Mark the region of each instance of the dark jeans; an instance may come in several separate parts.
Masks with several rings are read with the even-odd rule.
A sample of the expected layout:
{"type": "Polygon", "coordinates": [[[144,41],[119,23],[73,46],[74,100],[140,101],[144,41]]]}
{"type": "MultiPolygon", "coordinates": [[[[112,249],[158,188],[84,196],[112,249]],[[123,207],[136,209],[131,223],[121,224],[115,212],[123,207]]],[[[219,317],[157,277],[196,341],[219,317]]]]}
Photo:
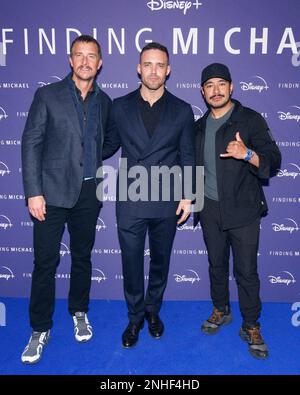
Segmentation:
{"type": "Polygon", "coordinates": [[[174,237],[175,238],[177,217],[145,219],[127,216],[118,217],[118,232],[119,240],[122,252],[122,260],[124,283],[124,292],[128,310],[128,315],[130,322],[138,323],[144,318],[145,312],[158,313],[161,307],[164,292],[167,284],[170,258],[174,237]],[[144,255],[145,239],[147,230],[149,237],[150,259],[148,288],[145,297],[144,292],[144,255]]]}
{"type": "Polygon", "coordinates": [[[71,268],[69,297],[68,302],[70,315],[78,311],[88,312],[89,296],[91,284],[91,251],[93,247],[95,239],[95,228],[100,209],[100,204],[96,197],[96,187],[95,180],[91,179],[83,182],[79,198],[75,206],[69,209],[52,206],[46,206],[46,221],[40,221],[34,218],[34,268],[32,276],[32,282],[30,304],[29,310],[30,316],[30,324],[34,331],[45,331],[51,328],[53,324],[52,318],[54,310],[55,298],[55,279],[56,269],[60,260],[60,245],[66,222],[70,236],[70,247],[72,263],[71,268]]]}
{"type": "Polygon", "coordinates": [[[208,252],[210,284],[211,296],[214,306],[223,312],[226,306],[230,306],[229,297],[229,267],[230,247],[232,248],[233,258],[233,272],[237,284],[240,308],[244,324],[252,325],[256,323],[259,318],[261,310],[261,301],[259,296],[260,284],[259,277],[257,271],[257,257],[259,237],[260,221],[259,217],[249,225],[234,229],[222,231],[220,214],[219,203],[205,197],[204,208],[200,214],[200,220],[203,231],[204,239],[208,252]]]}

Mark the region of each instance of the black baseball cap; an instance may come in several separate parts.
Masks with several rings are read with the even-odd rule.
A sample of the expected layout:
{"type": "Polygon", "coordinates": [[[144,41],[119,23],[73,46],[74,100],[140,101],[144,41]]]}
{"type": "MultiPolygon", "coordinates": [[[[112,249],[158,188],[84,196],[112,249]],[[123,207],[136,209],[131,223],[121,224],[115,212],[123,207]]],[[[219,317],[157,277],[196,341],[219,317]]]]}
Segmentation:
{"type": "Polygon", "coordinates": [[[221,78],[230,82],[232,81],[229,69],[226,65],[219,63],[212,63],[203,69],[201,77],[201,87],[208,79],[213,78],[221,78]]]}

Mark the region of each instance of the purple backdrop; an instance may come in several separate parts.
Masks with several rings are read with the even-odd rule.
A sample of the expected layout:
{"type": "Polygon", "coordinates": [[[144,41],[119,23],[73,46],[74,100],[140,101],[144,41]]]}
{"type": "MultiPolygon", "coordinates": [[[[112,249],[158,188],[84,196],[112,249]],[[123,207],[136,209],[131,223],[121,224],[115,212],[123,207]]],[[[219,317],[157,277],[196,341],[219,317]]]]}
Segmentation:
{"type": "MultiPolygon", "coordinates": [[[[36,0],[22,2],[16,1],[2,2],[0,20],[0,270],[0,296],[29,296],[33,254],[32,245],[32,225],[25,205],[21,177],[20,140],[29,107],[36,89],[40,86],[54,82],[64,77],[69,71],[67,54],[69,43],[78,34],[92,34],[100,41],[103,49],[104,66],[98,80],[99,85],[113,98],[123,95],[136,88],[139,82],[136,72],[139,50],[150,40],[162,42],[169,48],[172,73],[167,85],[171,92],[192,104],[196,118],[206,110],[199,91],[200,70],[210,62],[224,62],[231,68],[234,84],[234,96],[244,104],[257,110],[266,118],[283,156],[282,167],[279,173],[265,189],[269,204],[269,215],[262,220],[259,259],[262,298],[266,301],[296,301],[299,297],[300,268],[299,228],[300,224],[299,197],[300,163],[299,155],[300,139],[299,133],[300,119],[300,23],[300,0],[251,0],[237,0],[167,1],[127,0],[74,0],[43,2],[36,0]]],[[[204,245],[200,228],[193,230],[190,222],[183,229],[179,229],[174,243],[166,299],[209,299],[207,252],[204,245]]],[[[97,237],[92,256],[93,266],[92,297],[102,299],[122,299],[121,255],[117,239],[113,195],[101,211],[97,226],[97,237]]],[[[57,296],[67,296],[70,265],[68,233],[65,232],[61,247],[61,261],[57,274],[57,296]]],[[[148,269],[149,251],[145,246],[145,274],[148,269]]],[[[237,299],[235,282],[231,281],[232,299],[237,299]]],[[[107,163],[117,165],[117,155],[107,163]]]]}

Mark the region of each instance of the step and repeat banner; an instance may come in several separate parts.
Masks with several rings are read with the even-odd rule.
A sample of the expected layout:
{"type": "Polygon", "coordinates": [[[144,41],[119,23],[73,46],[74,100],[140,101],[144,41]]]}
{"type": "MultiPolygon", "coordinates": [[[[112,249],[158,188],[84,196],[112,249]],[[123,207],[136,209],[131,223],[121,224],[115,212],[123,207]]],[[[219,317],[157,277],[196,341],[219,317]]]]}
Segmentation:
{"type": "MultiPolygon", "coordinates": [[[[35,89],[60,80],[69,72],[68,58],[70,43],[79,34],[91,34],[100,41],[103,53],[103,67],[97,81],[100,87],[112,98],[124,95],[137,88],[139,81],[136,69],[140,49],[148,42],[159,41],[169,48],[172,71],[167,83],[168,90],[191,104],[197,120],[207,110],[200,93],[201,69],[211,62],[226,63],[230,68],[234,84],[233,97],[261,113],[266,120],[282,153],[282,165],[277,174],[264,189],[269,203],[269,214],[261,221],[261,235],[258,260],[261,283],[261,295],[264,301],[294,302],[300,298],[300,155],[300,0],[200,0],[185,1],[147,0],[58,0],[44,1],[34,0],[20,1],[1,1],[0,16],[0,296],[29,297],[33,262],[32,232],[33,225],[26,208],[22,184],[21,153],[21,137],[35,89]]],[[[186,224],[178,229],[173,248],[166,299],[189,300],[209,300],[209,287],[207,253],[202,237],[201,226],[193,230],[191,218],[186,224]]],[[[97,237],[92,254],[93,268],[91,297],[99,299],[123,299],[121,260],[116,228],[114,196],[109,196],[99,216],[96,228],[97,237]]],[[[61,260],[57,272],[57,295],[65,298],[68,292],[70,267],[69,238],[66,230],[61,243],[61,260]]],[[[149,260],[149,248],[145,245],[145,282],[147,278],[149,260]]],[[[236,285],[231,275],[230,279],[232,299],[237,299],[236,285]]],[[[105,163],[118,167],[119,153],[105,163]]]]}

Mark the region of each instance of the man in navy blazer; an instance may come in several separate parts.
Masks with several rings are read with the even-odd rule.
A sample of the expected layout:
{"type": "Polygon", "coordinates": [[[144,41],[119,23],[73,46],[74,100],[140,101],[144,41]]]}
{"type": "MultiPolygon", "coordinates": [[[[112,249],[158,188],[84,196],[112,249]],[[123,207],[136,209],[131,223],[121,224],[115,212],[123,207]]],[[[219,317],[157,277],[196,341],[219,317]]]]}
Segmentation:
{"type": "MultiPolygon", "coordinates": [[[[110,135],[104,143],[103,154],[104,158],[110,156],[121,146],[122,150],[120,166],[116,209],[119,241],[121,247],[125,297],[128,309],[129,324],[123,334],[122,341],[124,347],[132,347],[138,340],[138,336],[146,317],[150,334],[155,338],[160,338],[165,330],[159,315],[168,276],[170,257],[177,224],[186,220],[190,213],[191,196],[192,186],[188,187],[183,197],[180,182],[184,184],[184,173],[174,171],[169,187],[163,184],[163,178],[156,172],[152,173],[153,168],[168,170],[176,168],[182,170],[186,167],[195,167],[194,120],[191,106],[165,90],[165,81],[170,72],[169,57],[167,48],[157,43],[150,43],[142,49],[137,71],[141,79],[141,88],[113,101],[113,118],[116,124],[116,133],[110,135]],[[144,246],[147,231],[149,236],[150,260],[148,289],[144,294],[144,246]],[[170,196],[164,199],[163,192],[170,192],[170,196]],[[132,191],[137,190],[136,197],[132,191]]],[[[185,181],[190,181],[188,176],[185,181]]]]}
{"type": "Polygon", "coordinates": [[[95,238],[95,228],[101,205],[96,196],[96,170],[102,163],[102,148],[105,132],[110,129],[109,116],[111,105],[111,99],[99,89],[95,78],[102,65],[101,47],[93,37],[84,35],[76,38],[71,45],[70,64],[73,70],[64,80],[38,89],[31,106],[22,139],[22,167],[24,188],[29,210],[34,224],[34,265],[29,312],[31,325],[33,332],[21,358],[24,363],[35,363],[40,360],[44,346],[47,344],[53,323],[52,318],[55,300],[55,278],[56,268],[59,264],[60,244],[66,222],[70,236],[70,247],[72,260],[69,295],[69,311],[73,318],[75,339],[81,342],[88,341],[92,336],[92,329],[87,317],[91,279],[91,252],[95,238]]]}

